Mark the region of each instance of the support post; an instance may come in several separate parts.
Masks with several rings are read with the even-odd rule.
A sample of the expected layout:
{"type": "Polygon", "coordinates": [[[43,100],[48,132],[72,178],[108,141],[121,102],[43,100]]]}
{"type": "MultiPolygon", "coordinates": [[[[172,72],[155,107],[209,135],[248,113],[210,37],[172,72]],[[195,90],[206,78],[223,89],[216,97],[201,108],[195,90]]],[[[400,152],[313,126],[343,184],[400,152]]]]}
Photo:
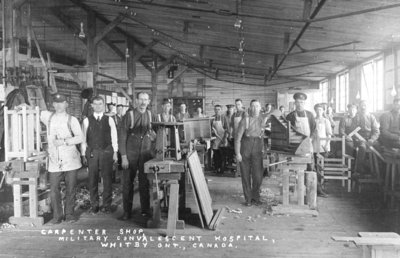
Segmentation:
{"type": "Polygon", "coordinates": [[[94,41],[94,39],[96,35],[96,19],[95,15],[93,11],[89,10],[87,13],[87,39],[86,43],[87,49],[86,64],[91,68],[92,72],[88,74],[88,79],[87,83],[88,87],[93,87],[94,89],[94,94],[96,95],[97,94],[96,89],[96,85],[97,63],[97,47],[94,41]]]}
{"type": "Polygon", "coordinates": [[[127,40],[127,47],[129,55],[129,57],[127,57],[127,68],[128,86],[130,88],[129,92],[131,96],[132,102],[131,104],[134,105],[135,95],[135,89],[134,80],[136,76],[136,63],[133,58],[135,53],[134,52],[134,41],[131,39],[133,38],[128,37],[127,40]]]}
{"type": "Polygon", "coordinates": [[[298,193],[297,199],[298,205],[304,205],[304,171],[300,170],[298,171],[297,172],[297,195],[298,193]]]}
{"type": "Polygon", "coordinates": [[[312,171],[306,171],[305,174],[306,172],[307,196],[307,203],[310,209],[316,209],[317,207],[317,177],[316,172],[312,171]]]}
{"type": "Polygon", "coordinates": [[[152,111],[155,115],[157,112],[157,76],[158,74],[156,70],[157,68],[157,56],[155,55],[153,55],[153,67],[151,73],[152,92],[152,99],[151,103],[152,107],[152,111]]]}

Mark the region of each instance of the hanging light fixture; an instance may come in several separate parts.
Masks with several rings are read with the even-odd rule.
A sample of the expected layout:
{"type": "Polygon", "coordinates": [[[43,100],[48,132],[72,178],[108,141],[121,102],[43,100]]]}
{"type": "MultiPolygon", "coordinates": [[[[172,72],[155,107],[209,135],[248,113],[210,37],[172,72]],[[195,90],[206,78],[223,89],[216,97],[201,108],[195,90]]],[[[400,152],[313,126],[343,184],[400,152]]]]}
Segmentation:
{"type": "Polygon", "coordinates": [[[358,91],[356,97],[357,100],[360,100],[361,98],[360,91],[358,91]]]}
{"type": "Polygon", "coordinates": [[[130,57],[129,50],[129,48],[126,48],[125,53],[125,57],[128,58],[130,57]]]}
{"type": "Polygon", "coordinates": [[[234,28],[238,30],[241,28],[242,24],[242,20],[238,17],[237,17],[234,24],[234,28]]]}
{"type": "Polygon", "coordinates": [[[244,58],[244,54],[241,59],[241,63],[240,64],[241,66],[245,66],[244,58]]]}
{"type": "Polygon", "coordinates": [[[241,54],[244,50],[245,42],[244,43],[244,38],[242,38],[239,44],[238,52],[239,51],[241,54]]]}
{"type": "Polygon", "coordinates": [[[86,36],[84,32],[84,26],[83,28],[84,25],[82,21],[80,24],[80,31],[78,36],[80,37],[78,38],[85,38],[86,36]]]}

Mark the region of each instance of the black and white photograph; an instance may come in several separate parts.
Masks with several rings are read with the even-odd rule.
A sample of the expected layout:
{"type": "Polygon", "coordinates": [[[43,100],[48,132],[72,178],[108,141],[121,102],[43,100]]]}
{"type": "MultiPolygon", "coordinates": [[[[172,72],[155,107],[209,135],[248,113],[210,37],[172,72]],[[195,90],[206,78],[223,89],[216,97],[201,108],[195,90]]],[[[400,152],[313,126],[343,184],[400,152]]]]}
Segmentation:
{"type": "Polygon", "coordinates": [[[331,258],[400,258],[400,1],[396,0],[0,0],[0,257],[11,258],[91,258],[222,257],[331,258]]]}

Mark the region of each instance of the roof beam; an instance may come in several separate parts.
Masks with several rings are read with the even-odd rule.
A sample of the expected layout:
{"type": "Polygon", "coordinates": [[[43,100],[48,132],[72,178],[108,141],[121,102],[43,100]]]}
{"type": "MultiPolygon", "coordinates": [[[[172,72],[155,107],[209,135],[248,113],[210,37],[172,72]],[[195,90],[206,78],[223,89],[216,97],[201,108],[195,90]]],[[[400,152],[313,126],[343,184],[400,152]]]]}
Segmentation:
{"type": "Polygon", "coordinates": [[[147,45],[141,50],[137,53],[136,54],[133,58],[133,62],[136,62],[137,61],[143,56],[149,52],[150,52],[153,47],[157,44],[158,44],[158,41],[154,40],[147,45]]]}
{"type": "Polygon", "coordinates": [[[28,1],[26,0],[14,0],[13,7],[14,9],[18,9],[28,1]]]}
{"type": "MultiPolygon", "coordinates": [[[[311,21],[307,21],[303,27],[298,35],[282,58],[278,65],[277,65],[276,69],[273,70],[271,75],[270,76],[270,80],[274,76],[280,67],[284,62],[286,59],[288,55],[298,43],[307,29],[311,24],[311,21]]],[[[326,2],[328,0],[321,0],[310,16],[310,18],[311,20],[315,18],[326,2]]]]}
{"type": "Polygon", "coordinates": [[[119,15],[112,21],[104,27],[102,32],[97,35],[96,36],[94,39],[94,43],[97,45],[103,38],[117,26],[120,24],[125,17],[121,15],[119,15]]]}
{"type": "Polygon", "coordinates": [[[346,13],[335,15],[325,17],[317,18],[310,18],[307,22],[315,23],[316,22],[326,21],[328,20],[341,18],[358,15],[367,13],[379,11],[389,9],[396,8],[400,7],[400,4],[390,4],[392,5],[388,5],[371,8],[358,11],[357,11],[346,13]]]}
{"type": "MultiPolygon", "coordinates": [[[[95,14],[96,18],[106,24],[109,24],[110,22],[106,17],[99,13],[93,10],[92,9],[92,8],[87,5],[83,3],[79,0],[70,0],[71,2],[77,6],[78,6],[86,11],[93,11],[95,14]]],[[[115,31],[123,35],[127,38],[130,37],[134,41],[136,45],[142,48],[146,47],[146,44],[144,43],[134,36],[123,30],[118,27],[114,27],[115,31]]],[[[159,59],[165,60],[165,57],[157,53],[153,50],[149,52],[151,52],[156,54],[161,58],[159,59]]],[[[130,16],[121,14],[119,14],[126,18],[130,16]]]]}

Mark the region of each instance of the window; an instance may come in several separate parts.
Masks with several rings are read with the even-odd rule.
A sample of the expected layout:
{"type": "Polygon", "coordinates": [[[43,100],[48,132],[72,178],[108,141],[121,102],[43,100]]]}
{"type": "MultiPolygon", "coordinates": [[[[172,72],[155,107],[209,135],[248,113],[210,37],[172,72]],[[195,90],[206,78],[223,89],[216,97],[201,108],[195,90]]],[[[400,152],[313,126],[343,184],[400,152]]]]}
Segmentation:
{"type": "Polygon", "coordinates": [[[369,111],[374,112],[374,111],[383,110],[384,106],[384,101],[383,68],[383,61],[381,57],[380,59],[376,59],[362,65],[361,70],[361,99],[366,100],[369,105],[369,111]]]}
{"type": "Polygon", "coordinates": [[[321,97],[320,95],[321,99],[321,103],[322,102],[328,103],[328,98],[329,84],[328,80],[323,80],[325,81],[320,82],[320,86],[319,89],[320,87],[321,97]]]}
{"type": "Polygon", "coordinates": [[[349,85],[348,87],[349,81],[349,73],[347,72],[343,72],[345,73],[338,74],[336,80],[336,111],[339,112],[344,112],[346,111],[346,107],[349,101],[349,85]]]}

